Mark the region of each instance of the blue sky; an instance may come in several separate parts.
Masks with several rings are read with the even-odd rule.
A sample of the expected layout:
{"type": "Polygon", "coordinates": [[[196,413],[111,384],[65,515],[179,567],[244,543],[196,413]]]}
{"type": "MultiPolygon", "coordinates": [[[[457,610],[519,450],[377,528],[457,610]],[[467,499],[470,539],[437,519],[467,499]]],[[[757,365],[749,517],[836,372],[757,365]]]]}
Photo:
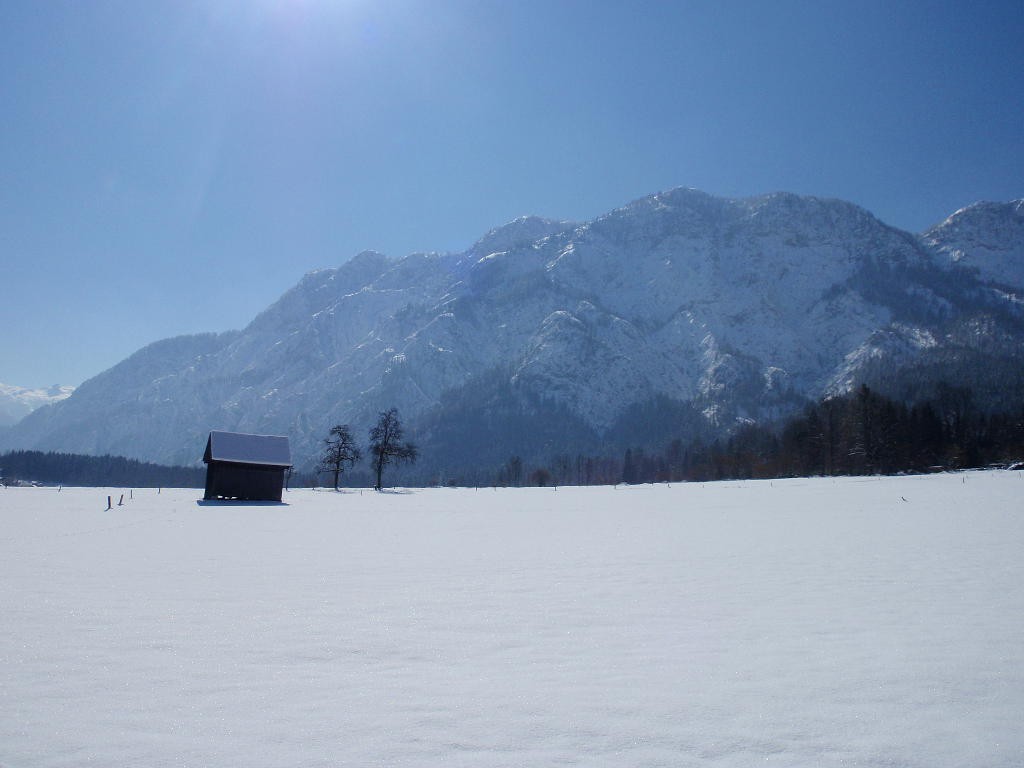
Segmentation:
{"type": "Polygon", "coordinates": [[[335,266],[369,247],[396,256],[419,250],[463,250],[489,229],[525,213],[583,221],[644,195],[675,186],[692,186],[720,196],[745,196],[780,190],[851,200],[893,225],[918,232],[972,201],[1024,197],[1024,2],[676,2],[265,0],[106,2],[8,0],[0,5],[0,266],[1,382],[26,386],[82,382],[150,342],[173,335],[241,328],[310,269],[335,266]]]}

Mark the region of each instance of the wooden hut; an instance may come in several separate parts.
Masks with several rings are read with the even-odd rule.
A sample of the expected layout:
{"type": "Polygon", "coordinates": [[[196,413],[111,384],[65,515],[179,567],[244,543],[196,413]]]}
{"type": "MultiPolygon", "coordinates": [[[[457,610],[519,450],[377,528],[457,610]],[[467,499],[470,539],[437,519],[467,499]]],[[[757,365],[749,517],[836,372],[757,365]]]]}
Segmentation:
{"type": "Polygon", "coordinates": [[[212,431],[209,436],[203,460],[207,465],[205,499],[231,499],[281,501],[286,469],[292,466],[288,437],[212,431]]]}

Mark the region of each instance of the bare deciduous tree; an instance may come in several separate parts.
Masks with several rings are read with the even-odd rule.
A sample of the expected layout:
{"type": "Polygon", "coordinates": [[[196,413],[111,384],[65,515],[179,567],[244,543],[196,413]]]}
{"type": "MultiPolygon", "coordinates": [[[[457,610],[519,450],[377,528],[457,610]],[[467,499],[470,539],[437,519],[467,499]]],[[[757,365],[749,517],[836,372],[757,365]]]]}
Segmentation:
{"type": "Polygon", "coordinates": [[[330,436],[325,439],[325,447],[318,466],[318,471],[332,473],[334,490],[338,490],[339,479],[347,463],[351,467],[361,459],[361,450],[356,446],[348,424],[333,426],[330,430],[330,436]]]}
{"type": "Polygon", "coordinates": [[[370,451],[373,457],[373,464],[376,477],[376,490],[382,490],[382,475],[384,467],[391,463],[402,461],[415,462],[418,454],[416,446],[408,442],[402,442],[403,434],[403,429],[398,417],[398,412],[396,408],[392,408],[387,411],[380,413],[377,424],[369,432],[370,446],[370,451]]]}

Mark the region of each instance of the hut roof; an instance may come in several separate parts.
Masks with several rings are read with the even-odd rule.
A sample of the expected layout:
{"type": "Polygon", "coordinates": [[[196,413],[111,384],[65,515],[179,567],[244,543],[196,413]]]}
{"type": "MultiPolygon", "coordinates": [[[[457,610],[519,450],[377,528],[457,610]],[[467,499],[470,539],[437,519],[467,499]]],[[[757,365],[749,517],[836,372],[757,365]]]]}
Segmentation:
{"type": "Polygon", "coordinates": [[[288,467],[292,465],[288,438],[284,436],[262,435],[216,431],[211,431],[204,457],[204,462],[216,461],[271,466],[288,467]]]}

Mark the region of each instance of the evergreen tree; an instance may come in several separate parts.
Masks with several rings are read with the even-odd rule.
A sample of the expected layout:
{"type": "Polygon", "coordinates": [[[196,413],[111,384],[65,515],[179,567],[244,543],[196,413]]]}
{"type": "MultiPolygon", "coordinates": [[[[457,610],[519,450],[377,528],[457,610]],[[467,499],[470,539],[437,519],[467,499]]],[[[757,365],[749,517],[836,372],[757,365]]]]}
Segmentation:
{"type": "Polygon", "coordinates": [[[636,465],[633,458],[633,453],[631,449],[627,449],[624,455],[621,482],[628,484],[634,484],[638,482],[638,474],[636,465]]]}

